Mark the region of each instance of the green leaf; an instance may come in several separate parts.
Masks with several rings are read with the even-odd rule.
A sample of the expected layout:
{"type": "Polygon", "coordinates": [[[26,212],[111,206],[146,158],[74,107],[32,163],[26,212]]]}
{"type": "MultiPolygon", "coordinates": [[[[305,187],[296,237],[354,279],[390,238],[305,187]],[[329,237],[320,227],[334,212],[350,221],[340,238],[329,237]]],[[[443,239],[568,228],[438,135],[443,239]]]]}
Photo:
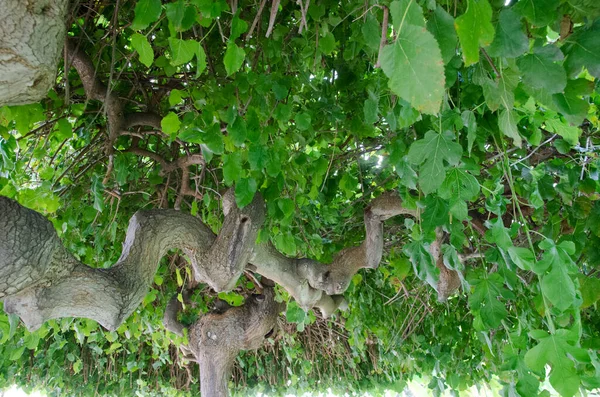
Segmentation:
{"type": "Polygon", "coordinates": [[[485,275],[481,278],[469,278],[469,283],[474,286],[473,291],[468,300],[471,310],[475,311],[480,317],[484,329],[493,329],[498,327],[503,319],[508,315],[505,305],[500,299],[507,291],[504,287],[502,278],[499,274],[495,273],[489,275],[485,275]]]}
{"type": "Polygon", "coordinates": [[[433,229],[437,226],[441,226],[448,222],[448,214],[449,210],[447,202],[439,197],[432,196],[428,196],[424,201],[425,209],[422,215],[422,220],[423,228],[427,230],[433,229]]]}
{"type": "Polygon", "coordinates": [[[486,80],[483,86],[483,90],[486,101],[486,105],[493,111],[497,110],[501,107],[507,110],[513,110],[514,104],[514,92],[519,82],[519,74],[513,70],[508,68],[503,70],[501,75],[497,82],[489,79],[486,80]]]}
{"type": "Polygon", "coordinates": [[[551,94],[561,92],[565,89],[567,82],[566,72],[561,64],[554,62],[562,60],[562,54],[559,49],[552,45],[546,45],[548,46],[535,48],[533,54],[529,54],[517,60],[517,64],[522,75],[523,81],[535,89],[542,89],[551,94]]]}
{"type": "Polygon", "coordinates": [[[255,179],[250,177],[251,178],[243,178],[238,181],[235,186],[235,195],[236,203],[239,208],[242,208],[251,203],[257,190],[257,183],[255,179]]]}
{"type": "Polygon", "coordinates": [[[498,119],[498,123],[500,131],[505,135],[513,139],[514,146],[521,147],[522,141],[521,137],[519,133],[517,123],[518,123],[517,114],[514,110],[509,110],[503,109],[500,113],[498,119]]]}
{"type": "Polygon", "coordinates": [[[448,172],[444,181],[438,191],[439,196],[445,199],[455,198],[461,200],[467,201],[475,199],[479,193],[480,189],[480,186],[476,178],[463,169],[457,168],[453,168],[448,172]]]}
{"type": "Polygon", "coordinates": [[[174,27],[176,31],[182,31],[182,23],[184,18],[185,12],[185,4],[183,0],[179,0],[174,2],[168,3],[165,5],[166,9],[166,15],[169,22],[174,27]]]}
{"type": "Polygon", "coordinates": [[[472,147],[475,140],[477,136],[477,124],[476,119],[474,113],[470,110],[466,110],[462,112],[461,117],[463,124],[467,129],[467,139],[468,143],[467,143],[469,155],[471,153],[472,147]]]}
{"type": "Polygon", "coordinates": [[[419,184],[424,194],[428,194],[436,190],[443,182],[445,178],[445,163],[451,166],[458,164],[462,154],[462,148],[459,143],[453,142],[454,135],[449,132],[439,134],[433,131],[428,131],[424,138],[413,143],[409,149],[408,160],[414,164],[420,164],[419,179],[419,184]]]}
{"type": "Polygon", "coordinates": [[[169,135],[177,134],[181,125],[181,122],[176,114],[170,111],[161,121],[161,127],[163,132],[169,135]]]}
{"type": "Polygon", "coordinates": [[[511,9],[503,9],[500,14],[495,36],[493,41],[488,49],[489,55],[496,57],[516,58],[529,50],[529,40],[523,31],[523,27],[519,15],[511,9]]]}
{"type": "Polygon", "coordinates": [[[523,270],[530,271],[533,269],[535,261],[535,256],[530,249],[519,247],[515,247],[513,246],[508,248],[508,252],[510,257],[517,266],[523,270]]]}
{"type": "Polygon", "coordinates": [[[299,130],[303,131],[308,130],[311,126],[311,124],[312,120],[310,114],[306,113],[297,113],[295,117],[294,118],[295,124],[298,129],[299,130]]]}
{"type": "Polygon", "coordinates": [[[420,27],[409,25],[405,25],[399,34],[394,44],[385,46],[382,51],[381,66],[384,72],[389,79],[389,86],[392,91],[408,102],[419,111],[430,114],[435,114],[439,112],[440,107],[444,92],[445,79],[442,59],[438,44],[429,32],[420,27]]]}
{"type": "Polygon", "coordinates": [[[298,306],[298,304],[294,301],[288,302],[286,313],[286,321],[293,323],[304,323],[307,317],[306,312],[298,306]]]}
{"type": "Polygon", "coordinates": [[[573,125],[580,125],[587,116],[589,105],[588,101],[581,98],[582,95],[586,95],[586,93],[580,91],[580,81],[583,80],[584,85],[587,80],[583,79],[579,79],[575,80],[568,80],[564,93],[559,93],[552,95],[552,100],[558,111],[573,125]]]}
{"type": "Polygon", "coordinates": [[[545,373],[545,368],[548,363],[551,368],[549,379],[552,386],[564,397],[571,397],[578,393],[580,385],[580,378],[575,367],[574,359],[587,361],[590,358],[585,350],[573,345],[573,338],[568,330],[560,329],[553,335],[547,334],[543,337],[539,339],[539,343],[525,354],[524,360],[527,366],[534,371],[541,373],[545,373]]]}
{"type": "Polygon", "coordinates": [[[583,309],[587,308],[591,306],[597,302],[600,298],[600,279],[589,276],[579,275],[578,277],[580,285],[581,293],[583,300],[581,307],[583,309]]]}
{"type": "Polygon", "coordinates": [[[414,271],[418,278],[426,282],[432,286],[436,286],[439,276],[439,271],[435,265],[433,258],[428,248],[424,245],[422,241],[414,241],[405,245],[403,249],[404,253],[408,256],[413,266],[414,271]]]}
{"type": "Polygon", "coordinates": [[[152,65],[154,58],[154,52],[150,44],[145,36],[138,33],[134,33],[131,37],[131,43],[133,48],[138,52],[139,58],[141,63],[148,67],[152,65]]]}
{"type": "Polygon", "coordinates": [[[242,65],[246,55],[244,49],[239,47],[232,42],[229,42],[224,56],[224,63],[226,71],[228,76],[232,75],[240,69],[242,65]]]}
{"type": "Polygon", "coordinates": [[[243,173],[241,155],[238,151],[233,153],[223,155],[223,177],[226,185],[229,186],[236,182],[242,178],[242,171],[243,173]]]}
{"type": "Polygon", "coordinates": [[[266,164],[267,156],[267,148],[259,144],[252,143],[249,148],[248,161],[252,170],[262,170],[266,164]]]}
{"type": "Polygon", "coordinates": [[[515,9],[535,26],[542,27],[550,24],[557,19],[560,14],[556,11],[560,3],[560,0],[520,0],[515,4],[515,9]]]}
{"type": "Polygon", "coordinates": [[[247,31],[248,27],[248,23],[245,21],[241,19],[236,15],[232,20],[231,25],[231,31],[229,39],[230,41],[234,41],[244,33],[247,31]]]}
{"type": "Polygon", "coordinates": [[[245,120],[241,117],[236,117],[233,123],[227,125],[227,130],[233,141],[234,145],[238,146],[238,147],[242,145],[246,140],[247,133],[246,124],[245,120]]]}
{"type": "Polygon", "coordinates": [[[179,268],[176,268],[176,275],[177,285],[180,287],[182,287],[184,282],[179,268]]]}
{"type": "Polygon", "coordinates": [[[490,229],[486,233],[486,239],[491,243],[496,244],[499,248],[503,249],[507,249],[513,245],[507,228],[505,228],[502,222],[502,218],[498,218],[494,221],[486,222],[486,226],[490,229]]]}
{"type": "Polygon", "coordinates": [[[564,123],[559,119],[549,119],[545,121],[545,126],[548,131],[555,133],[559,135],[566,141],[571,145],[577,145],[579,141],[579,137],[582,132],[580,128],[573,126],[568,125],[564,123]]]}
{"type": "Polygon", "coordinates": [[[364,116],[366,124],[373,124],[377,122],[379,118],[378,115],[378,102],[370,97],[365,100],[363,107],[364,116]]]}
{"type": "Polygon", "coordinates": [[[207,148],[212,152],[216,154],[222,154],[224,151],[224,146],[223,135],[220,128],[219,124],[213,124],[206,132],[203,136],[203,140],[207,148]]]}
{"type": "Polygon", "coordinates": [[[57,130],[55,134],[56,137],[61,141],[66,139],[72,137],[73,133],[72,125],[71,124],[68,120],[63,118],[63,119],[58,120],[56,124],[57,130]]]}
{"type": "Polygon", "coordinates": [[[184,97],[184,92],[180,90],[176,89],[172,89],[169,95],[169,105],[171,106],[175,106],[179,104],[180,104],[184,97]]]}
{"type": "Polygon", "coordinates": [[[576,77],[581,71],[585,67],[593,77],[600,78],[600,40],[597,39],[600,35],[600,20],[596,20],[590,28],[580,30],[567,38],[564,46],[561,48],[566,55],[564,65],[570,78],[576,77]]]}
{"type": "Polygon", "coordinates": [[[370,13],[367,16],[365,21],[362,25],[361,31],[364,39],[367,46],[373,50],[378,50],[380,45],[381,35],[381,28],[378,23],[376,18],[370,13]]]}
{"type": "Polygon", "coordinates": [[[135,16],[131,26],[132,29],[137,30],[141,30],[146,28],[152,23],[158,20],[162,12],[161,0],[139,0],[136,5],[134,10],[135,16]]]}
{"type": "Polygon", "coordinates": [[[25,346],[20,346],[22,347],[15,348],[12,351],[9,357],[8,356],[9,360],[14,361],[18,360],[23,355],[25,348],[25,346]]]}
{"type": "Polygon", "coordinates": [[[172,53],[172,57],[171,64],[174,66],[185,64],[189,62],[193,59],[194,55],[200,51],[200,45],[197,41],[193,40],[183,40],[175,38],[169,38],[168,40],[172,53]]]}
{"type": "Polygon", "coordinates": [[[398,1],[394,1],[390,4],[389,8],[392,19],[394,30],[401,33],[403,28],[407,25],[412,25],[421,27],[425,27],[425,22],[422,10],[416,0],[400,0],[398,1]]]}
{"type": "Polygon", "coordinates": [[[455,25],[461,46],[463,50],[463,55],[466,67],[479,61],[479,47],[486,47],[493,41],[494,35],[494,28],[491,22],[492,14],[492,9],[487,0],[468,0],[468,5],[466,13],[456,18],[455,25]]]}
{"type": "Polygon", "coordinates": [[[570,307],[574,305],[576,296],[575,286],[565,267],[561,261],[555,261],[552,266],[552,268],[548,274],[543,276],[541,282],[541,287],[543,295],[549,300],[552,305],[562,311],[566,310],[570,307]]]}
{"type": "Polygon", "coordinates": [[[439,5],[438,5],[427,23],[427,29],[432,33],[439,45],[444,64],[448,64],[450,61],[456,54],[458,43],[458,37],[454,25],[454,18],[439,5]]]}
{"type": "Polygon", "coordinates": [[[289,198],[282,198],[278,200],[277,199],[277,204],[280,209],[282,212],[285,218],[290,218],[294,215],[296,207],[294,201],[289,198]]]}
{"type": "Polygon", "coordinates": [[[200,77],[204,70],[206,70],[207,64],[206,55],[202,45],[198,45],[197,52],[196,51],[197,63],[196,78],[200,77]]]}
{"type": "Polygon", "coordinates": [[[322,53],[326,55],[330,55],[335,49],[336,47],[336,43],[334,35],[331,32],[327,32],[325,35],[319,38],[319,44],[318,42],[319,49],[322,53]]]}

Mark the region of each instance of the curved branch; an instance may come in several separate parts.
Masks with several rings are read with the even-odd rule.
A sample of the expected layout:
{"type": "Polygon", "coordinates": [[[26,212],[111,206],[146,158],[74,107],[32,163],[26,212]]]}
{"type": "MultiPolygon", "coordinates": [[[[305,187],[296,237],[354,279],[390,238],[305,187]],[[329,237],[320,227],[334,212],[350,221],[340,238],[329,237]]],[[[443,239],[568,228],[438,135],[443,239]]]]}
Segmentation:
{"type": "Polygon", "coordinates": [[[62,317],[86,317],[96,320],[108,329],[115,329],[132,313],[142,300],[151,284],[160,259],[170,249],[179,248],[189,257],[196,281],[204,282],[217,291],[232,289],[249,262],[257,272],[281,285],[306,309],[318,306],[326,317],[347,303],[340,295],[346,290],[355,272],[362,268],[376,268],[381,260],[383,245],[382,221],[396,215],[416,215],[415,211],[404,208],[398,196],[393,193],[385,193],[374,200],[365,211],[366,238],[361,245],[342,250],[329,265],[309,259],[288,258],[280,253],[270,244],[255,244],[258,231],[264,221],[265,209],[262,197],[258,193],[249,205],[242,209],[235,206],[233,189],[224,194],[225,221],[217,237],[198,218],[173,210],[154,210],[137,212],[130,220],[121,256],[115,265],[108,269],[93,269],[79,262],[65,250],[49,222],[40,215],[6,198],[0,199],[0,213],[5,214],[0,221],[0,242],[0,297],[4,298],[6,312],[19,314],[29,329],[35,329],[48,319],[62,317]]]}
{"type": "MultiPolygon", "coordinates": [[[[5,312],[18,314],[29,329],[37,329],[47,319],[66,317],[82,317],[94,319],[108,329],[114,330],[131,314],[143,299],[152,282],[160,260],[170,249],[179,248],[189,257],[197,278],[218,291],[231,289],[243,271],[246,264],[260,224],[256,224],[245,214],[245,210],[234,209],[226,216],[222,234],[217,237],[198,218],[173,210],[161,210],[139,211],[130,220],[121,256],[115,265],[108,269],[95,269],[80,263],[64,248],[50,222],[38,214],[5,197],[0,197],[0,254],[0,298],[4,299],[5,312]]],[[[258,197],[248,208],[259,214],[257,221],[262,222],[261,214],[262,200],[258,197]]]]}
{"type": "Polygon", "coordinates": [[[79,44],[73,39],[67,39],[66,46],[68,61],[77,71],[84,88],[87,98],[93,100],[97,100],[103,103],[107,117],[109,130],[109,139],[107,143],[108,150],[112,152],[112,146],[116,139],[126,130],[135,126],[148,126],[160,131],[162,129],[160,116],[152,112],[141,112],[125,114],[123,104],[118,95],[115,93],[98,78],[96,70],[91,59],[83,50],[79,48],[79,44]]]}
{"type": "Polygon", "coordinates": [[[91,60],[73,39],[67,39],[66,46],[68,56],[68,60],[77,71],[84,87],[84,90],[88,99],[97,100],[104,103],[105,111],[107,116],[109,129],[109,140],[108,145],[111,149],[113,143],[120,134],[124,126],[123,107],[118,96],[113,92],[96,77],[96,70],[91,60]]]}
{"type": "Polygon", "coordinates": [[[177,298],[177,294],[171,298],[171,299],[166,306],[163,317],[163,326],[169,331],[179,336],[183,336],[184,325],[177,319],[178,312],[183,310],[182,305],[177,298]]]}
{"type": "Polygon", "coordinates": [[[280,253],[270,244],[262,244],[255,247],[251,262],[256,268],[257,272],[273,280],[284,287],[298,302],[301,307],[308,309],[314,306],[319,307],[325,316],[331,313],[334,306],[345,303],[344,301],[333,297],[343,293],[349,285],[354,274],[361,268],[377,268],[383,255],[383,221],[397,215],[405,215],[416,216],[416,211],[402,207],[402,200],[393,192],[387,192],[374,199],[370,205],[366,208],[364,216],[366,232],[365,240],[358,246],[344,249],[337,254],[331,264],[327,265],[310,259],[296,259],[286,257],[280,253]]]}

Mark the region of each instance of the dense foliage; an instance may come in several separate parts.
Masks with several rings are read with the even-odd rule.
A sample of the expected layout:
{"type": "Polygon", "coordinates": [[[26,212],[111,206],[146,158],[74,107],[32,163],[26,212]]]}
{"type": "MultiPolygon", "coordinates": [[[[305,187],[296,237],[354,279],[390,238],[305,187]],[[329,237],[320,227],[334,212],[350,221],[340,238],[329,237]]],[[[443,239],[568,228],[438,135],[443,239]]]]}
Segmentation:
{"type": "MultiPolygon", "coordinates": [[[[594,0],[518,0],[507,5],[498,0],[280,1],[75,1],[68,18],[69,35],[94,62],[97,77],[122,99],[126,112],[153,112],[161,116],[160,128],[134,127],[116,137],[108,151],[109,131],[102,101],[88,100],[76,69],[60,66],[55,89],[39,104],[0,108],[0,193],[49,216],[68,249],[90,266],[109,267],[118,259],[129,216],[141,208],[176,207],[196,215],[217,232],[222,221],[219,193],[234,185],[238,205],[247,205],[258,190],[265,198],[269,215],[258,239],[270,239],[282,253],[328,261],[341,249],[364,239],[363,207],[384,191],[398,190],[406,206],[420,209],[418,218],[394,218],[386,223],[386,254],[380,269],[359,271],[345,294],[350,307],[327,321],[290,301],[279,331],[261,350],[239,356],[234,373],[234,390],[291,393],[332,387],[339,391],[398,390],[415,375],[429,378],[432,392],[457,391],[498,378],[506,396],[548,395],[539,385],[545,378],[563,397],[600,386],[600,319],[597,309],[600,292],[600,118],[600,3],[594,0]],[[429,250],[440,226],[444,231],[444,266],[461,271],[461,291],[446,302],[437,302],[434,289],[439,273],[429,250]],[[190,154],[202,154],[205,164],[177,167],[168,166],[190,154]]],[[[184,341],[163,329],[161,319],[166,302],[192,282],[186,258],[174,253],[165,259],[142,306],[115,332],[107,332],[89,319],[52,320],[31,334],[12,317],[0,315],[0,388],[13,383],[71,395],[180,395],[197,391],[198,369],[183,360],[175,346],[184,341]]],[[[181,320],[190,323],[209,308],[216,295],[199,285],[181,320]]],[[[219,296],[237,306],[255,286],[250,274],[231,292],[219,296]]]]}

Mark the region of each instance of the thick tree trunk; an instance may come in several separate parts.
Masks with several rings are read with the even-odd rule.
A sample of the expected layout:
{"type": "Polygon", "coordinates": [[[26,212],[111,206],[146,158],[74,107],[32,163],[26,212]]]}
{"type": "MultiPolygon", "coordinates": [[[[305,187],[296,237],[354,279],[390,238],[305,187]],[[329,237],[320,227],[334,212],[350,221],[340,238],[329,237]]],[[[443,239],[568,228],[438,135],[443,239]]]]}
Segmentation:
{"type": "Polygon", "coordinates": [[[50,88],[54,85],[58,61],[64,45],[66,28],[65,23],[66,12],[68,4],[68,0],[0,0],[0,106],[24,104],[36,102],[44,98],[50,88]]]}
{"type": "Polygon", "coordinates": [[[258,349],[262,344],[266,335],[272,334],[275,327],[278,314],[283,308],[283,304],[275,302],[273,288],[266,288],[262,295],[254,295],[248,298],[243,306],[231,308],[224,313],[220,314],[212,313],[204,316],[191,326],[189,332],[189,347],[200,366],[201,393],[202,397],[223,397],[228,396],[228,382],[231,378],[231,371],[236,357],[241,350],[251,350],[258,349]]]}

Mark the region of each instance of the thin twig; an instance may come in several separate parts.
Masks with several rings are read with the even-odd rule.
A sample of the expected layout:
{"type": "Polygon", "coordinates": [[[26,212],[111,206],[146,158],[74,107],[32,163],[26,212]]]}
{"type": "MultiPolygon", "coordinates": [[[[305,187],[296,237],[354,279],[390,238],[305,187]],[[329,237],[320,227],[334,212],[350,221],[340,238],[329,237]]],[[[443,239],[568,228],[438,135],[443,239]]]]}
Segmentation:
{"type": "Polygon", "coordinates": [[[246,40],[247,40],[252,37],[252,35],[260,19],[260,17],[262,13],[266,3],[266,0],[262,0],[256,15],[253,21],[250,29],[247,35],[246,36],[246,40]]]}
{"type": "Polygon", "coordinates": [[[376,63],[375,68],[381,67],[381,62],[382,54],[384,47],[387,43],[388,20],[389,16],[389,10],[387,6],[382,6],[383,10],[383,16],[381,36],[378,58],[376,63]]]}
{"type": "Polygon", "coordinates": [[[280,0],[273,0],[270,13],[270,16],[268,28],[266,33],[266,37],[268,38],[272,32],[275,22],[280,2],[280,0]]]}

